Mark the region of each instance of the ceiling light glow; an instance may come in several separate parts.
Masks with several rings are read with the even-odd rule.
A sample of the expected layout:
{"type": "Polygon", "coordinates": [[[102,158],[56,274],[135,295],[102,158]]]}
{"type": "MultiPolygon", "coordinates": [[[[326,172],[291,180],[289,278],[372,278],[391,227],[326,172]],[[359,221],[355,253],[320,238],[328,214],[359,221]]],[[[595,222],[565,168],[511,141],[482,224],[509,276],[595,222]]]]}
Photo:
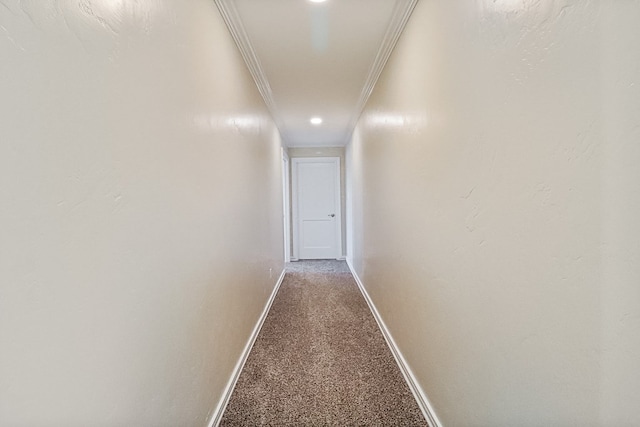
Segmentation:
{"type": "Polygon", "coordinates": [[[322,3],[326,1],[327,0],[309,0],[310,2],[315,3],[322,3]]]}
{"type": "Polygon", "coordinates": [[[310,123],[314,125],[318,125],[322,124],[323,121],[322,118],[318,117],[314,117],[310,119],[310,123]]]}

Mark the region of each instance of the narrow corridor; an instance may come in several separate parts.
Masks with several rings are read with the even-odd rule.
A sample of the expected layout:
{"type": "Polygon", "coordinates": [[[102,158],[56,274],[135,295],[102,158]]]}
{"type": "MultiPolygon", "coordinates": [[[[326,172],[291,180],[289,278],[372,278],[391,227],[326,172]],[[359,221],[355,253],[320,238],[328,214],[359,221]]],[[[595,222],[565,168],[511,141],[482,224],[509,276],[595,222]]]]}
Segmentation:
{"type": "Polygon", "coordinates": [[[423,415],[432,427],[565,427],[569,426],[640,427],[640,0],[0,0],[0,427],[217,427],[227,406],[225,425],[296,424],[420,425],[423,415]],[[292,166],[305,158],[338,158],[336,171],[292,166]],[[306,176],[320,176],[335,192],[295,191],[306,176]],[[307,258],[346,259],[353,280],[342,263],[286,263],[307,258]],[[300,195],[319,194],[335,203],[316,210],[314,197],[300,204],[300,195]],[[280,285],[280,294],[249,359],[250,351],[280,285]],[[332,255],[299,253],[305,247],[327,249],[332,255]],[[373,319],[390,345],[392,358],[373,319]],[[233,386],[248,362],[232,398],[233,386]]]}

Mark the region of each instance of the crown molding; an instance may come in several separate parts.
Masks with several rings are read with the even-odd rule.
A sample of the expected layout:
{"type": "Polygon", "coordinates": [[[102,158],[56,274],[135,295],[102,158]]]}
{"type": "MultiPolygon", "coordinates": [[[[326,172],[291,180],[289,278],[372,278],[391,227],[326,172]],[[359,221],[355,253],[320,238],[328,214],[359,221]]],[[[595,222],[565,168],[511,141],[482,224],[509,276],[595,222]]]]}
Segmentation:
{"type": "MultiPolygon", "coordinates": [[[[281,118],[273,97],[271,86],[243,24],[234,0],[214,0],[253,78],[260,93],[280,132],[283,144],[288,145],[281,118]]],[[[383,40],[375,58],[371,65],[347,129],[348,137],[346,143],[350,140],[355,127],[378,80],[414,9],[419,0],[397,0],[383,40]]]]}
{"type": "Polygon", "coordinates": [[[258,57],[246,31],[234,2],[234,0],[215,0],[215,3],[219,10],[251,74],[262,97],[278,128],[283,129],[273,96],[272,89],[258,57]]]}
{"type": "Polygon", "coordinates": [[[381,74],[407,23],[414,9],[419,0],[397,0],[391,19],[379,50],[371,66],[350,123],[350,129],[352,133],[381,74]]]}

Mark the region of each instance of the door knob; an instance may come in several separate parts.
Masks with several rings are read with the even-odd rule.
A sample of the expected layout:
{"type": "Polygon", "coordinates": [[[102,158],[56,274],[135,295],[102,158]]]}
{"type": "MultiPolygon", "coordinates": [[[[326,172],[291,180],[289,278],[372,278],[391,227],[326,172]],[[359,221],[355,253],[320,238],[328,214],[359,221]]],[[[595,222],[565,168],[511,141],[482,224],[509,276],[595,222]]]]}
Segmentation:
{"type": "Polygon", "coordinates": [[[334,216],[335,218],[335,214],[329,214],[328,216],[333,218],[334,216]]]}

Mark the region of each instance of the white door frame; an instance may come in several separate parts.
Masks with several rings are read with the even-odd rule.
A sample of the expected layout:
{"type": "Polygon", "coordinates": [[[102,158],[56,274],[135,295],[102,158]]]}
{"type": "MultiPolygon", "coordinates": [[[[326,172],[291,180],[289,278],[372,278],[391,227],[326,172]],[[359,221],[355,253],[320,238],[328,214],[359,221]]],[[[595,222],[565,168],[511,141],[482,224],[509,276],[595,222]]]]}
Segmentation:
{"type": "Polygon", "coordinates": [[[289,167],[290,163],[290,158],[284,146],[282,149],[282,160],[283,196],[283,213],[284,235],[284,262],[291,262],[291,218],[290,211],[291,213],[290,194],[290,171],[289,167]]]}
{"type": "Polygon", "coordinates": [[[336,259],[340,259],[343,257],[342,250],[342,218],[341,195],[341,172],[340,157],[292,157],[292,175],[291,173],[293,214],[292,218],[293,230],[293,259],[299,259],[300,236],[299,233],[298,192],[297,171],[298,164],[303,163],[309,163],[333,161],[336,165],[336,174],[337,174],[335,194],[336,194],[336,246],[336,259]]]}

